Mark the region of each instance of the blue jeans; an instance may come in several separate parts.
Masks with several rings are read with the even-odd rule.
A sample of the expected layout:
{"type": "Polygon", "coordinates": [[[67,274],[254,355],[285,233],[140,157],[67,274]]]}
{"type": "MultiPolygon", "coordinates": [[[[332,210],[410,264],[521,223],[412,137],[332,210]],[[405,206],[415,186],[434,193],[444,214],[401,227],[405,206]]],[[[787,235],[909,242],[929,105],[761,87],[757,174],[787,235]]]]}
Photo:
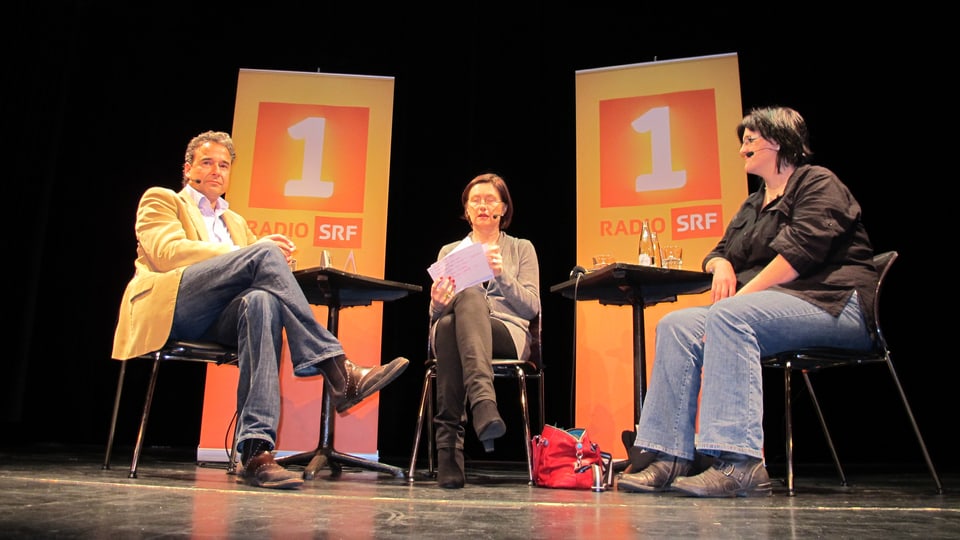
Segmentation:
{"type": "Polygon", "coordinates": [[[793,348],[813,346],[838,346],[868,349],[872,347],[872,338],[862,316],[855,292],[838,318],[797,297],[779,291],[767,290],[721,300],[710,306],[681,309],[664,316],[657,325],[655,358],[648,392],[644,399],[635,445],[686,459],[693,459],[695,450],[714,457],[726,451],[762,459],[763,439],[762,421],[763,406],[761,357],[793,348]],[[698,434],[697,430],[698,395],[700,399],[698,434]]]}
{"type": "Polygon", "coordinates": [[[238,347],[239,382],[237,391],[238,443],[254,438],[267,440],[275,448],[281,406],[279,374],[283,333],[285,329],[295,374],[302,377],[320,374],[319,362],[345,354],[337,338],[317,321],[303,293],[278,246],[269,242],[260,242],[190,266],[184,270],[178,292],[170,338],[175,339],[204,339],[238,347]]]}

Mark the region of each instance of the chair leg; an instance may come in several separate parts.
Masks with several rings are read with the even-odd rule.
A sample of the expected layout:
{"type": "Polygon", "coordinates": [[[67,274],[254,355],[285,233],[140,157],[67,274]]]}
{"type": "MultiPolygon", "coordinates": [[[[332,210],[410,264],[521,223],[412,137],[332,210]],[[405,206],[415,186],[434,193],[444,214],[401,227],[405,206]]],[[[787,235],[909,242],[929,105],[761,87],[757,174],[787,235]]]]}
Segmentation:
{"type": "Polygon", "coordinates": [[[786,480],[788,496],[795,496],[794,484],[793,453],[792,409],[791,398],[791,372],[792,366],[790,362],[787,362],[784,368],[785,406],[786,452],[786,463],[787,469],[786,480]]]}
{"type": "Polygon", "coordinates": [[[532,437],[530,427],[530,420],[528,408],[527,386],[526,379],[523,369],[519,366],[515,366],[519,386],[520,398],[523,419],[525,448],[527,460],[528,478],[528,484],[533,486],[534,482],[532,460],[532,437]]]}
{"type": "Polygon", "coordinates": [[[542,371],[538,375],[538,397],[539,403],[538,424],[535,431],[537,434],[541,433],[545,424],[545,406],[544,375],[542,371]]]}
{"type": "MultiPolygon", "coordinates": [[[[414,482],[415,470],[421,435],[430,397],[432,376],[434,368],[428,367],[425,376],[418,413],[417,423],[413,447],[411,454],[411,459],[407,476],[408,483],[414,482]]],[[[432,445],[428,443],[431,454],[429,466],[431,474],[433,469],[432,456],[432,445]]]]}
{"type": "Polygon", "coordinates": [[[435,459],[437,451],[435,447],[435,425],[433,421],[435,414],[436,372],[436,366],[433,366],[429,372],[430,380],[430,386],[426,395],[428,396],[427,403],[427,413],[425,419],[427,426],[428,469],[427,472],[430,477],[435,477],[437,472],[437,466],[435,459]]]}
{"type": "Polygon", "coordinates": [[[104,462],[101,469],[106,470],[110,469],[110,463],[115,434],[115,430],[119,409],[124,379],[125,375],[126,361],[121,361],[116,393],[106,449],[104,462]]]}
{"type": "Polygon", "coordinates": [[[902,387],[891,360],[888,353],[885,360],[891,375],[896,386],[922,451],[926,463],[935,483],[937,494],[943,494],[943,489],[942,484],[934,466],[914,416],[910,407],[905,393],[902,387]]]}
{"type": "Polygon", "coordinates": [[[238,454],[238,441],[240,425],[239,427],[239,419],[238,420],[234,430],[231,450],[229,456],[229,462],[226,471],[228,475],[236,474],[237,470],[238,454]]]}
{"type": "Polygon", "coordinates": [[[130,471],[127,477],[132,478],[137,478],[137,467],[143,443],[148,419],[154,393],[160,362],[159,353],[154,361],[147,390],[141,422],[134,450],[130,471]]]}
{"type": "Polygon", "coordinates": [[[843,471],[836,451],[830,435],[823,415],[814,391],[807,370],[802,372],[810,397],[819,420],[834,463],[840,477],[840,486],[848,486],[847,480],[843,471]]]}

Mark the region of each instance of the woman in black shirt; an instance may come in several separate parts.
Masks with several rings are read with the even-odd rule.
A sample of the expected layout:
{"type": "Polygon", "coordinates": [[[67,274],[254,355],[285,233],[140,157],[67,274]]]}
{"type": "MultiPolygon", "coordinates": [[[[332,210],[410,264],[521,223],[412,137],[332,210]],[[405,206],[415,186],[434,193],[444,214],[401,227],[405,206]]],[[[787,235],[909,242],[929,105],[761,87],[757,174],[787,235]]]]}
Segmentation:
{"type": "Polygon", "coordinates": [[[714,249],[703,258],[702,269],[713,274],[712,305],[677,310],[662,318],[657,327],[655,363],[634,445],[645,468],[619,477],[618,489],[635,492],[656,492],[670,489],[694,496],[722,497],[769,495],[772,487],[763,462],[761,357],[804,346],[835,346],[871,348],[874,335],[872,305],[878,277],[873,264],[873,250],[861,219],[861,208],[846,186],[828,169],[807,164],[811,153],[806,125],[800,114],[787,107],[753,109],[736,128],[747,173],[761,177],[764,185],[746,199],[714,249]],[[713,459],[713,465],[698,473],[693,466],[697,454],[713,459]]]}

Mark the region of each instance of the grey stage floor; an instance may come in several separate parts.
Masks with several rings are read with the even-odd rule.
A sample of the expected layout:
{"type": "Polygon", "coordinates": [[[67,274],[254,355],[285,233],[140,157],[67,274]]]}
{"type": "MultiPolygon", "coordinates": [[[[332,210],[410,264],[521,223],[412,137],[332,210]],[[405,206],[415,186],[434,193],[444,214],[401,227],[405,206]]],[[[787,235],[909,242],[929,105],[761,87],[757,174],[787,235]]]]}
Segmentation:
{"type": "Polygon", "coordinates": [[[798,467],[797,496],[789,497],[779,483],[772,497],[759,499],[694,499],[671,493],[648,495],[619,492],[614,489],[602,492],[545,489],[527,485],[525,465],[467,462],[468,485],[462,490],[442,490],[430,479],[420,478],[409,484],[404,478],[347,468],[336,478],[325,468],[299,491],[278,491],[244,486],[220,464],[205,466],[190,460],[189,453],[147,449],[141,459],[138,478],[128,479],[130,452],[115,451],[110,469],[102,470],[103,453],[98,450],[38,449],[0,451],[0,537],[7,539],[46,538],[264,538],[288,540],[303,538],[508,538],[541,539],[600,538],[960,538],[960,495],[953,489],[960,477],[941,474],[945,492],[937,494],[931,477],[924,468],[907,471],[847,470],[851,486],[841,487],[832,468],[798,467]]]}

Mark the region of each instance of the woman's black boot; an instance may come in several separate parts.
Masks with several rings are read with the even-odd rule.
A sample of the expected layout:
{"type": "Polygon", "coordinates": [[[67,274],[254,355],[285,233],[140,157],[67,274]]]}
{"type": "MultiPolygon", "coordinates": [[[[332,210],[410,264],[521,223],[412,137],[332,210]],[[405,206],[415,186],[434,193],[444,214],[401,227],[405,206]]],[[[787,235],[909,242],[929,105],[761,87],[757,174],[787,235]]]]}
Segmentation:
{"type": "Polygon", "coordinates": [[[458,489],[463,488],[465,483],[464,456],[462,448],[438,448],[438,475],[437,479],[439,487],[447,489],[458,489]]]}

